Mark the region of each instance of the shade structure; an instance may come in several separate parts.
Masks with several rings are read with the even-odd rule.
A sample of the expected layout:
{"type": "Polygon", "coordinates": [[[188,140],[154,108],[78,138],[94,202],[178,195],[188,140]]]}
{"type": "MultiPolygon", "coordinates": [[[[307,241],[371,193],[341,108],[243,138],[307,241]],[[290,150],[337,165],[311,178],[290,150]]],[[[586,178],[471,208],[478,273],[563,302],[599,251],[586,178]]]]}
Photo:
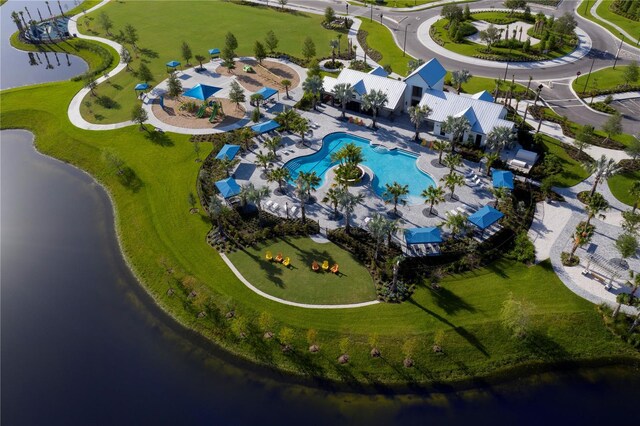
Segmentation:
{"type": "Polygon", "coordinates": [[[279,92],[275,89],[267,87],[262,88],[256,92],[256,94],[260,94],[262,95],[264,100],[268,99],[278,93],[279,92]]]}
{"type": "Polygon", "coordinates": [[[514,189],[514,177],[512,172],[504,170],[495,170],[492,172],[493,188],[503,188],[514,189]]]}
{"type": "Polygon", "coordinates": [[[215,185],[221,194],[224,198],[228,198],[237,195],[241,192],[241,188],[236,181],[232,178],[227,178],[216,182],[215,181],[215,185]]]}
{"type": "Polygon", "coordinates": [[[270,120],[265,122],[257,124],[251,127],[251,130],[257,134],[260,134],[269,132],[274,130],[280,127],[280,124],[273,120],[270,120]]]}
{"type": "Polygon", "coordinates": [[[404,230],[405,240],[407,244],[425,244],[440,243],[443,241],[440,228],[436,227],[427,227],[423,228],[412,228],[404,230]]]}
{"type": "Polygon", "coordinates": [[[168,67],[174,68],[179,66],[182,64],[179,62],[174,60],[167,63],[166,64],[167,68],[168,67]]]}
{"type": "Polygon", "coordinates": [[[217,87],[201,84],[199,84],[183,93],[183,95],[189,97],[201,100],[207,99],[220,90],[222,89],[217,87]]]}
{"type": "Polygon", "coordinates": [[[504,216],[504,214],[498,210],[488,205],[483,207],[468,217],[468,221],[472,223],[480,229],[483,230],[491,226],[492,225],[504,216]]]}
{"type": "Polygon", "coordinates": [[[240,149],[240,145],[225,144],[215,158],[221,160],[226,157],[228,160],[232,160],[236,156],[240,149]]]}
{"type": "Polygon", "coordinates": [[[208,51],[210,55],[214,55],[222,53],[221,52],[219,48],[211,48],[213,49],[209,49],[209,51],[208,51]]]}
{"type": "Polygon", "coordinates": [[[147,90],[149,88],[149,84],[145,83],[138,83],[134,88],[134,90],[138,91],[139,90],[147,90]]]}

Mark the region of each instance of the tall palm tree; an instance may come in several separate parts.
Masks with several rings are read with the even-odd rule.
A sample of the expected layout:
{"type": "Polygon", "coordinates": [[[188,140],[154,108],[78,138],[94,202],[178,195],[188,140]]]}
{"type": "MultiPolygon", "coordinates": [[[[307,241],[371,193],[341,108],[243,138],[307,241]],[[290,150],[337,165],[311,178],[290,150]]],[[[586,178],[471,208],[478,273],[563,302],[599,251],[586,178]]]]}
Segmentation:
{"type": "Polygon", "coordinates": [[[457,93],[460,94],[462,84],[467,83],[472,76],[470,72],[465,69],[460,70],[456,70],[452,72],[452,78],[451,80],[454,85],[456,85],[457,93]]]}
{"type": "Polygon", "coordinates": [[[448,134],[451,134],[451,148],[453,153],[455,150],[455,145],[461,143],[465,133],[469,132],[471,130],[471,126],[469,122],[466,117],[462,116],[458,117],[448,116],[441,126],[442,131],[448,134]]]}
{"type": "Polygon", "coordinates": [[[338,100],[341,104],[342,118],[344,119],[346,116],[346,106],[349,101],[353,98],[356,92],[350,83],[340,83],[335,85],[332,92],[334,99],[338,100]]]}
{"type": "Polygon", "coordinates": [[[299,113],[295,110],[291,108],[278,114],[274,119],[277,123],[281,125],[284,130],[295,130],[295,124],[301,117],[299,113]]]}
{"type": "Polygon", "coordinates": [[[288,91],[291,86],[292,82],[288,79],[282,79],[280,83],[283,88],[284,86],[286,94],[285,95],[288,100],[290,98],[289,93],[288,91]]]}
{"type": "Polygon", "coordinates": [[[308,121],[304,118],[300,117],[294,121],[293,127],[294,131],[300,136],[302,145],[304,146],[305,144],[305,136],[306,134],[309,130],[309,125],[308,121]]]}
{"type": "Polygon", "coordinates": [[[372,110],[372,128],[376,130],[376,119],[379,109],[384,107],[388,102],[388,95],[381,90],[371,90],[370,92],[365,94],[362,98],[362,108],[365,110],[372,110]]]}
{"type": "Polygon", "coordinates": [[[320,76],[314,75],[309,77],[303,82],[302,86],[305,93],[311,94],[312,98],[312,106],[315,111],[316,108],[316,104],[319,97],[323,89],[323,82],[320,76]]]}
{"type": "Polygon", "coordinates": [[[255,205],[259,212],[262,212],[262,206],[261,204],[264,199],[268,198],[271,194],[270,189],[266,186],[259,187],[254,187],[252,191],[249,192],[248,196],[248,200],[255,205]]]}
{"type": "Polygon", "coordinates": [[[462,163],[462,157],[458,154],[450,153],[445,156],[444,162],[443,162],[445,166],[449,167],[450,171],[450,173],[453,173],[456,167],[460,166],[462,163]]]}
{"type": "Polygon", "coordinates": [[[435,186],[430,186],[425,189],[420,195],[425,198],[425,203],[430,203],[429,214],[433,214],[433,206],[445,201],[444,195],[445,195],[444,189],[441,187],[433,185],[435,186]]]}
{"type": "Polygon", "coordinates": [[[333,217],[337,219],[339,214],[338,209],[338,205],[339,207],[341,197],[345,190],[342,186],[334,184],[327,190],[324,198],[322,200],[323,203],[327,203],[333,207],[333,217]]]}
{"type": "Polygon", "coordinates": [[[388,248],[391,244],[391,241],[394,234],[400,229],[399,222],[396,220],[385,218],[385,230],[387,235],[387,239],[386,244],[388,248]]]}
{"type": "Polygon", "coordinates": [[[394,206],[393,213],[397,216],[397,208],[398,202],[405,206],[406,200],[404,197],[409,194],[408,185],[402,185],[397,182],[393,182],[392,184],[385,184],[385,190],[383,196],[385,203],[393,202],[394,206]]]}
{"type": "Polygon", "coordinates": [[[595,193],[590,196],[586,204],[585,208],[587,212],[587,218],[586,225],[588,226],[592,218],[601,212],[606,211],[610,206],[607,200],[599,193],[595,193]]]}
{"type": "Polygon", "coordinates": [[[485,169],[486,167],[486,174],[489,175],[491,168],[496,161],[500,158],[500,154],[497,152],[489,152],[491,153],[487,153],[483,154],[483,157],[486,158],[485,169]]]}
{"type": "Polygon", "coordinates": [[[386,235],[387,219],[381,215],[376,213],[371,216],[371,220],[366,224],[374,240],[375,244],[374,254],[373,258],[376,259],[378,258],[378,251],[380,244],[383,240],[386,235]]]}
{"type": "Polygon", "coordinates": [[[590,192],[590,198],[594,194],[597,186],[601,181],[605,181],[612,176],[617,173],[621,170],[619,166],[616,161],[612,158],[609,159],[603,154],[600,159],[590,163],[586,163],[585,167],[588,172],[595,175],[594,183],[590,192]]]}
{"type": "Polygon", "coordinates": [[[489,148],[499,152],[506,147],[510,147],[514,141],[514,135],[511,129],[505,126],[496,126],[487,136],[486,143],[489,148]]]}
{"type": "Polygon", "coordinates": [[[227,212],[228,209],[216,195],[212,196],[208,205],[208,212],[212,222],[216,223],[218,228],[218,233],[220,236],[224,236],[224,229],[223,218],[227,212]]]}
{"type": "Polygon", "coordinates": [[[456,214],[447,215],[447,216],[443,224],[446,227],[450,230],[454,238],[462,234],[466,233],[467,227],[467,219],[461,212],[456,214]]]}
{"type": "Polygon", "coordinates": [[[255,163],[260,167],[262,167],[265,174],[265,176],[268,172],[273,160],[273,158],[270,153],[264,153],[260,150],[256,155],[256,158],[255,163]]]}
{"type": "Polygon", "coordinates": [[[331,39],[333,40],[330,40],[329,44],[332,50],[332,64],[334,67],[335,69],[335,61],[336,53],[336,49],[339,49],[340,43],[339,45],[339,40],[335,39],[331,39]]]}
{"type": "Polygon", "coordinates": [[[595,228],[593,225],[587,225],[585,221],[578,224],[578,225],[573,236],[574,240],[572,249],[570,253],[570,257],[573,257],[577,249],[591,241],[591,239],[593,236],[595,228]]]}
{"type": "Polygon", "coordinates": [[[415,133],[414,140],[417,141],[420,139],[419,134],[419,128],[423,121],[425,121],[432,112],[432,110],[429,106],[425,105],[421,107],[417,105],[409,108],[408,110],[411,123],[415,125],[415,133]]]}
{"type": "Polygon", "coordinates": [[[444,182],[444,186],[451,190],[450,196],[453,200],[455,188],[459,186],[464,186],[464,179],[462,175],[452,172],[440,179],[444,182]]]}
{"type": "Polygon", "coordinates": [[[306,222],[306,213],[305,206],[308,199],[309,190],[307,182],[299,175],[296,181],[296,185],[295,192],[300,202],[301,217],[303,224],[306,222]]]}
{"type": "Polygon", "coordinates": [[[264,143],[264,145],[270,152],[273,158],[277,158],[277,152],[278,148],[282,145],[282,137],[280,136],[274,136],[276,137],[266,139],[264,143]]]}
{"type": "Polygon", "coordinates": [[[277,182],[279,190],[282,195],[285,191],[283,186],[290,178],[290,173],[289,169],[282,167],[275,169],[270,171],[267,175],[267,181],[272,182],[277,182]]]}
{"type": "Polygon", "coordinates": [[[316,190],[316,189],[321,182],[321,178],[317,174],[315,171],[307,172],[301,171],[298,176],[298,178],[303,180],[306,184],[307,188],[307,199],[311,199],[311,192],[316,190]]]}
{"type": "Polygon", "coordinates": [[[345,190],[340,198],[340,202],[339,203],[343,210],[345,215],[345,231],[348,235],[350,232],[350,221],[351,215],[357,206],[365,197],[361,194],[353,194],[349,191],[345,190]]]}
{"type": "Polygon", "coordinates": [[[226,177],[230,177],[230,170],[234,168],[240,161],[239,159],[229,159],[228,157],[224,156],[223,158],[219,160],[220,166],[223,170],[225,170],[226,177]]]}
{"type": "Polygon", "coordinates": [[[439,152],[438,163],[442,165],[442,156],[445,151],[450,148],[450,143],[447,141],[438,139],[434,141],[433,146],[434,149],[439,152]]]}

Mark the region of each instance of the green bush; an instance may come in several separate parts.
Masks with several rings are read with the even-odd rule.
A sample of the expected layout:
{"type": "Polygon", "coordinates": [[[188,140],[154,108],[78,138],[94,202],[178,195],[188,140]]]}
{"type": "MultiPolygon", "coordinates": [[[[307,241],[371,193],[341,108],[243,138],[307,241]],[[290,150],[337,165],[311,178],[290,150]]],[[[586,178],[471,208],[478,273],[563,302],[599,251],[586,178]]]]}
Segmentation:
{"type": "Polygon", "coordinates": [[[535,260],[535,248],[533,242],[529,238],[526,232],[523,231],[518,234],[515,240],[515,245],[512,251],[508,255],[509,258],[522,262],[526,264],[532,264],[535,260]]]}

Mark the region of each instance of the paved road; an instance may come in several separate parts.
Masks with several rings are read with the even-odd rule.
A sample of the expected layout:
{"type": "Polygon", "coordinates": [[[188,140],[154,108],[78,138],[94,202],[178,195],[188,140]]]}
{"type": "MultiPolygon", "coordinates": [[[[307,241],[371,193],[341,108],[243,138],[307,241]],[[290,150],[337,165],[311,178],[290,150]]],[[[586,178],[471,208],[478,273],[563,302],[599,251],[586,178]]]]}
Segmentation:
{"type": "MultiPolygon", "coordinates": [[[[576,76],[577,72],[587,73],[593,64],[594,70],[612,65],[621,43],[605,29],[575,14],[577,1],[564,0],[557,9],[530,4],[533,13],[541,12],[558,16],[568,12],[576,16],[580,28],[588,33],[592,41],[592,48],[587,56],[567,65],[552,67],[544,69],[510,69],[507,74],[522,82],[527,82],[531,75],[534,79],[532,86],[544,85],[542,96],[559,114],[566,115],[574,121],[599,125],[606,120],[606,116],[595,112],[584,106],[570,90],[570,79],[576,76]],[[549,82],[553,82],[553,88],[549,87],[549,82]]],[[[380,21],[380,15],[383,15],[382,22],[395,34],[397,40],[404,40],[404,31],[407,27],[406,51],[412,56],[423,58],[437,57],[446,69],[457,69],[464,68],[470,70],[473,75],[495,78],[504,76],[504,70],[498,70],[469,62],[463,62],[436,54],[419,41],[416,33],[418,28],[423,22],[440,14],[441,7],[408,12],[381,7],[369,7],[349,5],[349,15],[366,19],[371,17],[371,9],[375,20],[380,21]]],[[[289,4],[317,11],[321,11],[329,5],[339,13],[347,13],[347,3],[342,0],[291,0],[289,4]]],[[[625,45],[620,50],[618,64],[623,65],[640,58],[640,49],[625,45]]],[[[634,133],[640,132],[640,121],[624,110],[623,125],[626,131],[634,133]]],[[[471,9],[503,8],[503,0],[482,0],[469,4],[471,9]]]]}

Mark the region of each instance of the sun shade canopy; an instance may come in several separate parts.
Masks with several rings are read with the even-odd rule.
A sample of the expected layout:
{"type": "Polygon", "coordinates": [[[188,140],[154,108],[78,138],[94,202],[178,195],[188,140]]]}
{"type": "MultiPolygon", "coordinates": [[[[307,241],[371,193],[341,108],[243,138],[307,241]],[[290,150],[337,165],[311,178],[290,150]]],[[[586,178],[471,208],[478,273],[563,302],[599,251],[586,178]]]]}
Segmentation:
{"type": "Polygon", "coordinates": [[[240,145],[225,144],[218,154],[217,154],[215,158],[220,160],[226,157],[229,161],[230,160],[234,159],[240,149],[240,145]]]}
{"type": "Polygon", "coordinates": [[[251,127],[251,130],[257,134],[260,134],[269,132],[274,130],[280,127],[280,124],[273,120],[270,120],[265,122],[257,124],[251,127]]]}
{"type": "Polygon", "coordinates": [[[217,187],[221,194],[224,198],[228,198],[237,195],[241,192],[241,188],[236,181],[232,178],[228,178],[215,182],[215,186],[217,187]]]}
{"type": "Polygon", "coordinates": [[[189,97],[201,100],[207,99],[222,89],[217,87],[207,85],[199,84],[183,93],[183,95],[189,97]]]}
{"type": "Polygon", "coordinates": [[[483,207],[468,217],[468,221],[472,223],[480,229],[484,230],[492,225],[504,216],[504,214],[496,209],[488,205],[483,207]]]}
{"type": "Polygon", "coordinates": [[[503,188],[514,189],[514,177],[512,172],[503,170],[495,170],[492,172],[493,188],[503,188]]]}
{"type": "Polygon", "coordinates": [[[423,228],[412,228],[404,230],[405,239],[407,244],[424,244],[439,243],[443,242],[440,228],[436,227],[427,227],[423,228]]]}

